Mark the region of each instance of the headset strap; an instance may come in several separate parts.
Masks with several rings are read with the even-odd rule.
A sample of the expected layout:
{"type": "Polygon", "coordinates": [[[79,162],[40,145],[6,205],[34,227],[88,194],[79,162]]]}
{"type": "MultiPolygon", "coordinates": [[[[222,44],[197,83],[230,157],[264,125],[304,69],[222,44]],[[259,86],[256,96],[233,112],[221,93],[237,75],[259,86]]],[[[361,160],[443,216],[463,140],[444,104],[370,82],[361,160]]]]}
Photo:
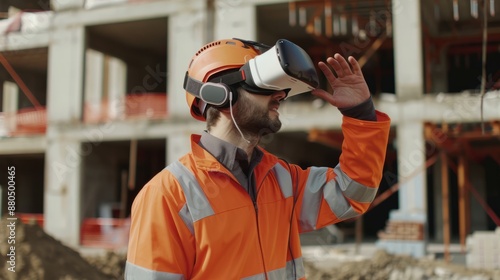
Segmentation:
{"type": "MultiPolygon", "coordinates": [[[[212,81],[211,82],[217,83],[221,83],[225,84],[229,86],[240,82],[245,81],[245,71],[236,71],[238,72],[233,72],[219,77],[212,81]]],[[[194,95],[199,98],[201,94],[199,93],[201,88],[204,83],[198,80],[194,79],[189,76],[188,72],[186,72],[184,80],[183,87],[186,91],[194,95]]]]}

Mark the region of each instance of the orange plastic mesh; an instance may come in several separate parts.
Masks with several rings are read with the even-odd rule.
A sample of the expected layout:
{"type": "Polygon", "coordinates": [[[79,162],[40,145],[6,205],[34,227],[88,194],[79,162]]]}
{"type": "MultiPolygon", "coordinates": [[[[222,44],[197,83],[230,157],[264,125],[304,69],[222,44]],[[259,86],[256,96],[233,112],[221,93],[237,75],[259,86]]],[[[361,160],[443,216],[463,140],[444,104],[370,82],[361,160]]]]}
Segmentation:
{"type": "Polygon", "coordinates": [[[104,218],[87,218],[83,220],[81,228],[81,237],[80,244],[83,246],[90,247],[107,248],[109,249],[126,247],[128,243],[130,224],[130,219],[104,218]]]}
{"type": "Polygon", "coordinates": [[[45,106],[39,109],[31,108],[20,109],[17,113],[8,114],[4,113],[4,124],[7,134],[11,136],[24,135],[39,134],[43,134],[46,132],[47,124],[47,115],[45,106]]]}
{"type": "Polygon", "coordinates": [[[145,94],[127,95],[122,99],[113,101],[111,102],[104,98],[100,103],[86,103],[84,110],[84,122],[89,123],[96,123],[122,119],[162,119],[167,117],[167,97],[165,93],[149,93],[145,94]]]}
{"type": "MultiPolygon", "coordinates": [[[[107,249],[122,248],[127,246],[128,242],[130,226],[130,219],[126,218],[124,219],[110,218],[85,218],[82,222],[80,232],[80,245],[88,247],[105,248],[107,249]]],[[[16,213],[16,216],[24,223],[36,223],[43,228],[44,224],[44,215],[36,213],[16,213]]]]}

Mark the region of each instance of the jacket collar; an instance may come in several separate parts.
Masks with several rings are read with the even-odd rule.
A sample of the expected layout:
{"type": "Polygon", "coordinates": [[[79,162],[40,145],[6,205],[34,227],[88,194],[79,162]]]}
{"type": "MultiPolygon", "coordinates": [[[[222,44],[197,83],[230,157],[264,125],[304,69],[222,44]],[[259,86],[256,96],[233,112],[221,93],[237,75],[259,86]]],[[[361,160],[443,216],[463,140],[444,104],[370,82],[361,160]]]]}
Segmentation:
{"type": "MultiPolygon", "coordinates": [[[[194,157],[195,162],[198,167],[206,170],[219,170],[225,168],[223,164],[216,159],[218,158],[215,157],[200,145],[200,142],[202,135],[194,134],[191,137],[191,151],[194,157]]],[[[267,170],[271,169],[278,161],[278,158],[264,150],[264,149],[260,147],[255,147],[258,149],[257,153],[262,153],[262,158],[261,162],[257,165],[256,169],[263,170],[261,169],[267,170]]],[[[232,162],[234,163],[235,158],[233,156],[232,162]]]]}
{"type": "MultiPolygon", "coordinates": [[[[204,131],[201,136],[199,143],[203,148],[215,157],[216,159],[230,170],[234,170],[240,161],[244,161],[248,162],[248,156],[244,150],[234,145],[216,137],[212,135],[206,131],[204,131]]],[[[251,161],[259,161],[262,157],[262,152],[255,148],[251,161]]]]}

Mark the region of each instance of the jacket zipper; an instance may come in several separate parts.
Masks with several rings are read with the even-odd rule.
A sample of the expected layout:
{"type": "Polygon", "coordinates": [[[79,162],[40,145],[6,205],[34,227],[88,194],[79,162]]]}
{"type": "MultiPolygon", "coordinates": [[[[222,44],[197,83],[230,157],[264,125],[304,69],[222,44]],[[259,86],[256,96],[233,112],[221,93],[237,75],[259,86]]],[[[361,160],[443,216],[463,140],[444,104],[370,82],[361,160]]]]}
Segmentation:
{"type": "MultiPolygon", "coordinates": [[[[257,195],[256,185],[254,183],[254,178],[253,171],[252,171],[249,177],[251,178],[251,182],[250,183],[254,185],[253,191],[255,192],[255,199],[252,201],[254,206],[256,217],[256,222],[258,239],[261,256],[262,264],[263,264],[264,272],[265,279],[267,279],[267,271],[265,263],[263,251],[262,247],[262,243],[260,233],[259,221],[258,214],[257,195]]],[[[248,194],[251,198],[252,200],[252,195],[248,194]]]]}
{"type": "MultiPolygon", "coordinates": [[[[256,217],[256,221],[257,233],[262,262],[264,270],[264,273],[265,279],[269,279],[267,277],[267,271],[265,263],[263,251],[262,247],[262,243],[260,233],[259,221],[258,216],[258,209],[257,200],[258,192],[256,184],[257,183],[254,183],[254,179],[253,171],[252,171],[249,177],[253,181],[251,182],[252,184],[253,182],[255,187],[253,191],[255,192],[255,199],[252,198],[252,194],[251,196],[249,192],[248,195],[252,201],[255,211],[256,217]]],[[[232,179],[235,180],[230,175],[223,171],[219,170],[209,170],[212,172],[219,172],[224,174],[228,176],[232,179]]],[[[268,171],[264,177],[263,180],[267,177],[268,171]]],[[[234,181],[238,182],[237,180],[234,181]]]]}

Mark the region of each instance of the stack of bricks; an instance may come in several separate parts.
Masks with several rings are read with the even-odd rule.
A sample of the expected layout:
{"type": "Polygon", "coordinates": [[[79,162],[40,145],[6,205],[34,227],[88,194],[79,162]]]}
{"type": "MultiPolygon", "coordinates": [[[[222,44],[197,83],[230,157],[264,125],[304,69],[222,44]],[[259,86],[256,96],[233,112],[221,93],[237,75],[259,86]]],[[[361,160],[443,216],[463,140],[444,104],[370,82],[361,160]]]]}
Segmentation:
{"type": "Polygon", "coordinates": [[[389,221],[386,226],[385,230],[378,233],[378,237],[382,240],[411,240],[415,241],[420,240],[424,240],[424,224],[412,221],[389,221]]]}
{"type": "Polygon", "coordinates": [[[500,269],[500,226],[494,231],[475,231],[472,235],[468,236],[466,241],[467,247],[466,263],[468,267],[475,268],[496,269],[500,269]]]}

